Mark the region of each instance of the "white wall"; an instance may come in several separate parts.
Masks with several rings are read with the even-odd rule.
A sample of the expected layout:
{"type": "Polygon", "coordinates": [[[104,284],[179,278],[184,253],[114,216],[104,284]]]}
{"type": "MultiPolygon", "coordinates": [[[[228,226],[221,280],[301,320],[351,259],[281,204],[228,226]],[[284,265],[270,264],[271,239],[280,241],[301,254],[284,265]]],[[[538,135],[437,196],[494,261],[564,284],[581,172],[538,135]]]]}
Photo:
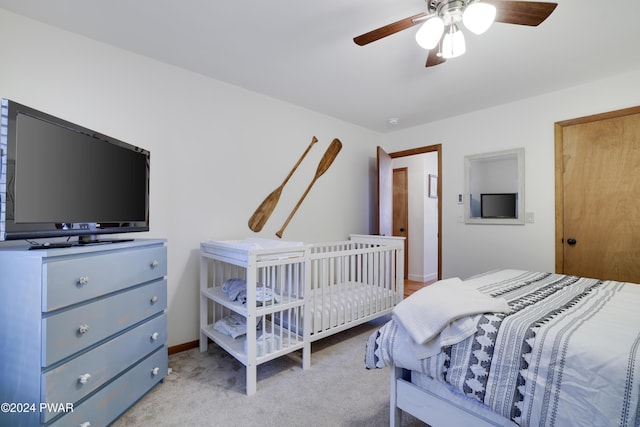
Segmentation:
{"type": "Polygon", "coordinates": [[[286,186],[276,210],[258,237],[273,238],[313,177],[322,154],[334,137],[341,138],[344,147],[330,169],[318,180],[284,233],[283,239],[312,242],[344,239],[351,233],[367,233],[371,231],[369,207],[372,203],[371,161],[381,137],[373,132],[276,100],[43,25],[0,10],[0,38],[3,42],[0,76],[0,97],[5,97],[147,149],[151,151],[151,232],[135,236],[168,238],[169,263],[168,288],[169,346],[198,339],[198,242],[208,239],[236,239],[257,235],[248,228],[247,221],[260,202],[281,183],[315,135],[319,140],[286,186]]]}
{"type": "Polygon", "coordinates": [[[425,256],[422,261],[423,265],[423,275],[420,281],[429,281],[438,279],[438,199],[428,197],[428,174],[438,175],[438,152],[430,152],[422,155],[424,163],[424,172],[423,181],[425,185],[423,202],[424,206],[424,252],[425,256]]]}
{"type": "MultiPolygon", "coordinates": [[[[443,217],[442,244],[443,278],[456,276],[465,277],[495,268],[515,268],[539,271],[555,271],[554,238],[555,205],[554,184],[554,122],[640,105],[640,69],[626,74],[501,106],[385,135],[383,148],[388,152],[441,143],[443,168],[442,177],[443,217]],[[463,205],[457,205],[457,194],[464,192],[464,156],[509,149],[525,147],[525,211],[535,213],[535,223],[522,225],[485,225],[460,223],[457,218],[463,215],[463,205]]],[[[462,94],[459,101],[464,102],[462,94]]]]}

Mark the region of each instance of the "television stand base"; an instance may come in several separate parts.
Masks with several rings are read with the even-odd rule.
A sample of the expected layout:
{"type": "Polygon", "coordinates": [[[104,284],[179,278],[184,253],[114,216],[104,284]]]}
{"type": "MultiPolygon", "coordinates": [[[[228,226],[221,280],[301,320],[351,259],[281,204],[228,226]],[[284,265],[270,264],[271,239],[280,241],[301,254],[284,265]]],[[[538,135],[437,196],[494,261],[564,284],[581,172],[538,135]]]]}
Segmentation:
{"type": "Polygon", "coordinates": [[[47,249],[62,248],[68,248],[74,246],[74,243],[67,242],[63,243],[59,243],[55,242],[57,243],[49,243],[30,245],[29,250],[47,249]]]}
{"type": "Polygon", "coordinates": [[[40,244],[32,244],[29,248],[29,250],[42,250],[60,248],[68,248],[78,246],[100,245],[105,244],[128,242],[134,241],[134,239],[101,239],[99,240],[80,240],[76,242],[48,242],[40,244]]]}
{"type": "Polygon", "coordinates": [[[101,239],[97,240],[80,240],[74,245],[81,246],[93,245],[108,244],[113,243],[130,242],[135,240],[133,239],[101,239]]]}

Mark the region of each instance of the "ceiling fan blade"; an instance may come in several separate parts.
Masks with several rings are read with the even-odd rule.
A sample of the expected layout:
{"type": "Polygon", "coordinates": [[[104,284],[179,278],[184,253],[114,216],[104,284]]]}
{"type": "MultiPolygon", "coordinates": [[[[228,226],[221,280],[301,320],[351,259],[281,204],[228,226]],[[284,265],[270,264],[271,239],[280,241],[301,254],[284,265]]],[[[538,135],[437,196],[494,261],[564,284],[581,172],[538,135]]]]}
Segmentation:
{"type": "Polygon", "coordinates": [[[526,1],[492,0],[484,0],[483,2],[491,4],[495,6],[497,10],[495,20],[495,22],[532,26],[538,26],[555,10],[557,3],[526,1]]]}
{"type": "Polygon", "coordinates": [[[438,55],[438,48],[430,49],[425,66],[426,67],[430,67],[438,65],[443,63],[447,60],[441,56],[438,55]]]}
{"type": "Polygon", "coordinates": [[[414,26],[422,21],[414,22],[414,20],[426,16],[426,13],[422,13],[403,19],[353,38],[354,42],[360,46],[364,46],[365,45],[401,31],[414,26]]]}

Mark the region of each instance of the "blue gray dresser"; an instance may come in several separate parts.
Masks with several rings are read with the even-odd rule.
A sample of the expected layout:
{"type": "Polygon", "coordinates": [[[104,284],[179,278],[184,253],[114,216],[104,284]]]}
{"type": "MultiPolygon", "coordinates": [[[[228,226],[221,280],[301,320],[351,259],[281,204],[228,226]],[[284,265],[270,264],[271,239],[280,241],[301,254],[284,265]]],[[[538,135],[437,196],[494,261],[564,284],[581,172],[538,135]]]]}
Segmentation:
{"type": "Polygon", "coordinates": [[[105,426],[112,422],[165,377],[167,370],[167,321],[165,312],[167,305],[167,249],[165,240],[137,240],[126,242],[31,251],[22,246],[0,247],[0,404],[0,425],[23,426],[105,426]]]}

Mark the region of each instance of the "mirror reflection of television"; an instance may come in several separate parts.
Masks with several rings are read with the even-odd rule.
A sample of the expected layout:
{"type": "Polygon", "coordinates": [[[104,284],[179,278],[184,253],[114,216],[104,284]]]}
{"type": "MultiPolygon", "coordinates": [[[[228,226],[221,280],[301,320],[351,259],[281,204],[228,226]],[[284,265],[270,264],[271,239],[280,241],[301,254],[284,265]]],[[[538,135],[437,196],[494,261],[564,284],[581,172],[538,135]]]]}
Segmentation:
{"type": "Polygon", "coordinates": [[[517,193],[482,193],[480,199],[481,218],[517,218],[517,193]]]}
{"type": "Polygon", "coordinates": [[[6,99],[1,100],[0,148],[0,241],[7,240],[78,236],[78,244],[99,243],[98,235],[107,234],[149,231],[149,203],[150,153],[146,150],[6,99]]]}

